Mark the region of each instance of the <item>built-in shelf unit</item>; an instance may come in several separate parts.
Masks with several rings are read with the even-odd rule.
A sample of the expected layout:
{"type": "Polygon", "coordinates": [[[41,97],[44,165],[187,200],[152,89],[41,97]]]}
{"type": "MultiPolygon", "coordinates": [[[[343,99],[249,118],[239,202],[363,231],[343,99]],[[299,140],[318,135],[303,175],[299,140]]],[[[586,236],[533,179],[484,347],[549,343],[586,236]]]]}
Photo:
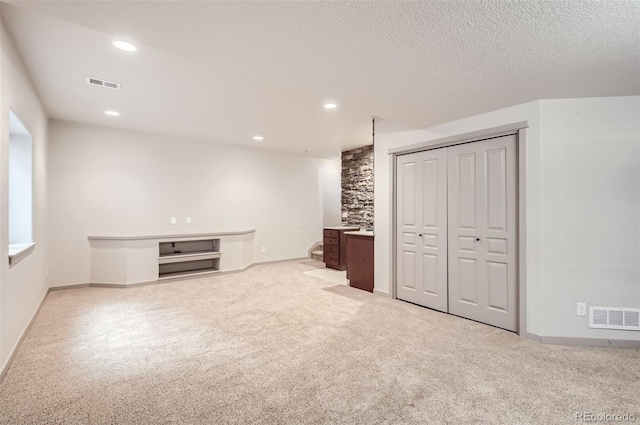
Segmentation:
{"type": "Polygon", "coordinates": [[[244,269],[253,263],[254,242],[255,228],[246,230],[183,234],[166,234],[87,236],[91,247],[91,283],[103,286],[127,286],[166,280],[176,278],[244,269]],[[224,257],[221,262],[221,247],[224,247],[224,257]]]}
{"type": "Polygon", "coordinates": [[[213,273],[220,271],[220,238],[213,239],[168,241],[159,243],[159,255],[158,259],[159,271],[159,279],[165,279],[193,275],[213,273]]]}

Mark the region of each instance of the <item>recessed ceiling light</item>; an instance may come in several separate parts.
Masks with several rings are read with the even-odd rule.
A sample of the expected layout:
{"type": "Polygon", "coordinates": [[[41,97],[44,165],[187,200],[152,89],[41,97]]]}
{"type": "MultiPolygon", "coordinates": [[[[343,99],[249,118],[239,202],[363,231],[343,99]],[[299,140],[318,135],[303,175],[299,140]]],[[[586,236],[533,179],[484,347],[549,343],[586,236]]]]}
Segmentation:
{"type": "Polygon", "coordinates": [[[259,135],[255,135],[253,138],[253,140],[258,141],[262,141],[264,139],[263,136],[259,135]]]}
{"type": "Polygon", "coordinates": [[[330,103],[326,103],[322,106],[326,109],[333,109],[337,108],[337,104],[329,102],[330,103]]]}
{"type": "Polygon", "coordinates": [[[111,110],[107,110],[104,112],[106,115],[113,116],[119,116],[120,114],[119,112],[111,110]]]}
{"type": "Polygon", "coordinates": [[[116,47],[124,51],[128,52],[132,52],[136,51],[136,47],[131,43],[123,40],[117,40],[113,42],[113,43],[116,47]]]}

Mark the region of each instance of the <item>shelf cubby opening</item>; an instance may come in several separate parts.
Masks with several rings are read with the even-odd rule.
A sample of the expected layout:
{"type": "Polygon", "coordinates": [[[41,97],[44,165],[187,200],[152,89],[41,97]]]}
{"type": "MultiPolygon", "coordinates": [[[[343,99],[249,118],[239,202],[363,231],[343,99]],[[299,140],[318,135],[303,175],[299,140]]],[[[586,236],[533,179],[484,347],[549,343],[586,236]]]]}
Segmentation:
{"type": "Polygon", "coordinates": [[[220,252],[220,239],[207,239],[205,240],[173,241],[169,242],[161,242],[159,245],[159,253],[161,257],[183,254],[203,253],[210,252],[220,252]]]}
{"type": "Polygon", "coordinates": [[[159,278],[167,277],[180,276],[198,273],[209,272],[216,272],[220,270],[219,264],[220,260],[219,258],[214,258],[214,259],[187,261],[175,263],[159,264],[159,278]]]}

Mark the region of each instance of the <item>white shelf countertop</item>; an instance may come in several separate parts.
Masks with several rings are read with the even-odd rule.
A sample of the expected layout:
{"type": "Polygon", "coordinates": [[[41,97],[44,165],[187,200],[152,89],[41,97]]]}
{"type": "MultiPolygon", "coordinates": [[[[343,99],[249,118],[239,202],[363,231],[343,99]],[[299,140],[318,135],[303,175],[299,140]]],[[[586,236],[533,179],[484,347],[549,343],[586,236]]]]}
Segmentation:
{"type": "Polygon", "coordinates": [[[88,240],[137,240],[160,239],[171,239],[194,238],[202,238],[222,236],[241,235],[254,233],[256,229],[248,229],[250,230],[235,231],[231,231],[208,233],[180,234],[147,235],[137,235],[133,236],[127,235],[99,236],[88,236],[88,240]]]}

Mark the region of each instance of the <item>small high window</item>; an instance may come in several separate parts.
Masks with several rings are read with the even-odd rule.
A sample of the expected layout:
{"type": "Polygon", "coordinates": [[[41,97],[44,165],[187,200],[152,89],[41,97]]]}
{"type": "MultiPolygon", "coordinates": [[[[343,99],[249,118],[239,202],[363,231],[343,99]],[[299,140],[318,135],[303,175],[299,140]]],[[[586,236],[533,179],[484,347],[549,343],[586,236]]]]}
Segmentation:
{"type": "Polygon", "coordinates": [[[9,128],[8,185],[9,205],[8,221],[9,225],[9,261],[20,255],[28,253],[34,247],[33,228],[33,143],[32,136],[15,114],[10,111],[9,128]]]}

